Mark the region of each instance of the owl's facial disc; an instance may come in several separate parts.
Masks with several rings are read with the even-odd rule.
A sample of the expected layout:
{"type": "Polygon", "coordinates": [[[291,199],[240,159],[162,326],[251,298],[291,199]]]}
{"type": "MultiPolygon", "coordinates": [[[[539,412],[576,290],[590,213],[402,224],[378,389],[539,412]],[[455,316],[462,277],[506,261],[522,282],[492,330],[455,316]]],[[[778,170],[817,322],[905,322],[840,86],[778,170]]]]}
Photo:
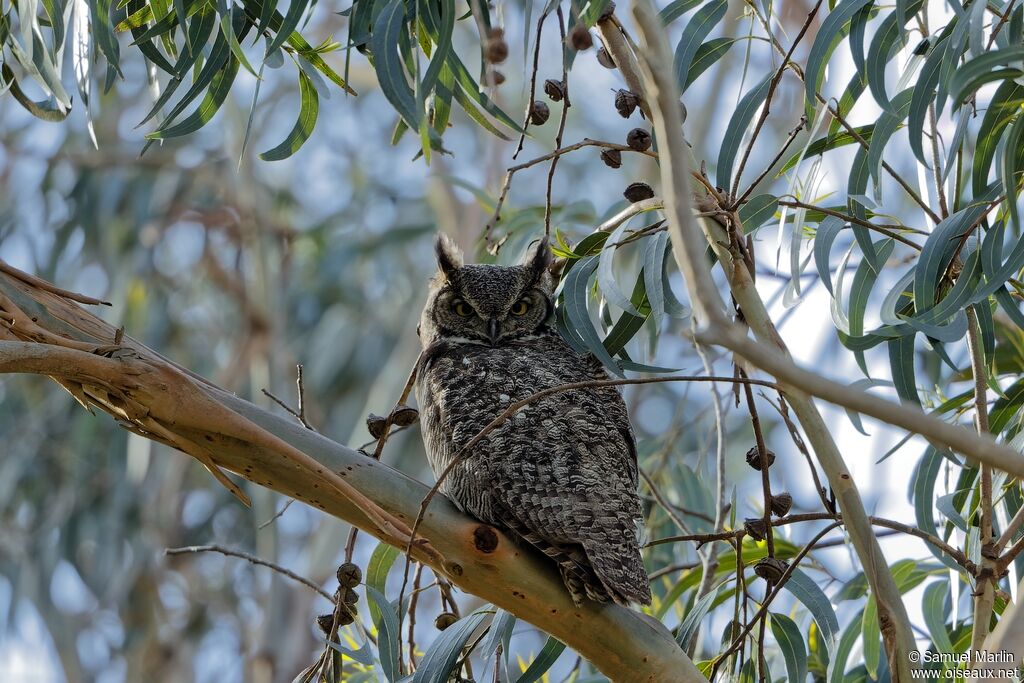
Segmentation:
{"type": "Polygon", "coordinates": [[[425,345],[434,340],[460,338],[493,346],[534,333],[545,324],[554,308],[550,298],[553,286],[552,279],[547,269],[552,257],[545,241],[537,244],[517,266],[504,266],[472,264],[463,265],[461,255],[449,240],[442,238],[437,243],[439,273],[435,281],[435,288],[424,312],[422,325],[427,334],[423,341],[425,345]]]}

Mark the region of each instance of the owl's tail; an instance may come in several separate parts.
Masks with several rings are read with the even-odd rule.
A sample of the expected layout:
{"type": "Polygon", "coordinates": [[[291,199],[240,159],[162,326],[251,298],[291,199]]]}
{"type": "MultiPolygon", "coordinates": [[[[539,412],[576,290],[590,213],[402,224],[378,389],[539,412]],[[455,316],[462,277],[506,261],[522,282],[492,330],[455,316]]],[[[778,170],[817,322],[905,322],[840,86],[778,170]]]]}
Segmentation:
{"type": "Polygon", "coordinates": [[[593,571],[607,595],[615,602],[627,606],[634,603],[645,605],[651,604],[652,598],[647,574],[635,539],[629,537],[618,543],[606,541],[599,544],[585,541],[583,546],[593,571]]]}

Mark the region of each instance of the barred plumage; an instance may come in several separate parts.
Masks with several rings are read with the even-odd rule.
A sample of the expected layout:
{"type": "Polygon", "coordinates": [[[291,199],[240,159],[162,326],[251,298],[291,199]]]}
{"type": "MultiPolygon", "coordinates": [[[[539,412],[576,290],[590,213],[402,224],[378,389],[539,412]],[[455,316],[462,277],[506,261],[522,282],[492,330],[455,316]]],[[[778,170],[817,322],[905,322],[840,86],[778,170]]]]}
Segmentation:
{"type": "MultiPolygon", "coordinates": [[[[623,399],[615,387],[573,389],[554,393],[524,407],[482,439],[445,479],[441,490],[463,510],[536,547],[556,561],[568,590],[578,605],[582,599],[649,604],[651,597],[636,535],[642,512],[638,496],[635,442],[623,399]]],[[[550,325],[553,280],[547,270],[551,256],[546,243],[539,244],[519,266],[462,265],[458,251],[443,238],[438,243],[439,271],[420,322],[420,335],[425,351],[416,386],[424,440],[431,467],[439,475],[465,444],[512,403],[549,387],[608,377],[594,358],[577,354],[550,325]]]]}

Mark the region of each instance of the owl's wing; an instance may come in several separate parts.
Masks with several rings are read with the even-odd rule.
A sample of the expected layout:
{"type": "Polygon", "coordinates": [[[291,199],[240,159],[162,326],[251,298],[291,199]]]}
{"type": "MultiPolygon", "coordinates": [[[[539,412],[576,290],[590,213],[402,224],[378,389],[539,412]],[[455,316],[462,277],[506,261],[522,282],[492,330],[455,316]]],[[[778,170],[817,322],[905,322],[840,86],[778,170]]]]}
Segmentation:
{"type": "MultiPolygon", "coordinates": [[[[632,433],[628,427],[623,405],[620,422],[609,412],[585,425],[567,408],[562,417],[571,422],[573,428],[567,438],[553,436],[551,431],[529,444],[522,444],[509,462],[514,469],[505,487],[492,493],[503,514],[502,523],[558,562],[570,591],[574,591],[573,580],[578,580],[590,599],[649,604],[651,598],[647,577],[641,558],[637,533],[642,511],[636,488],[636,459],[632,433]]],[[[583,409],[589,401],[573,400],[574,409],[583,409]]],[[[557,424],[560,417],[556,414],[551,419],[557,424]]]]}

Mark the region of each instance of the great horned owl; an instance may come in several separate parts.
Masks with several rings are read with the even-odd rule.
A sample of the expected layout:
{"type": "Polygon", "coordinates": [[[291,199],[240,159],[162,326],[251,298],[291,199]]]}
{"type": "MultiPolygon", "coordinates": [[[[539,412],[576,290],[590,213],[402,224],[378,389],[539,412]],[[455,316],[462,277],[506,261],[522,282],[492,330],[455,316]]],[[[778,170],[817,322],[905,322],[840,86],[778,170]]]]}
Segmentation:
{"type": "MultiPolygon", "coordinates": [[[[624,402],[615,386],[556,392],[522,408],[475,445],[450,472],[440,489],[467,513],[537,547],[557,563],[566,586],[577,606],[583,599],[650,604],[651,596],[636,533],[643,514],[637,492],[638,470],[635,442],[624,402]]],[[[440,475],[462,448],[509,405],[546,388],[608,377],[596,359],[576,353],[549,324],[553,309],[553,279],[549,271],[552,255],[546,242],[539,243],[518,266],[463,265],[459,250],[442,235],[436,245],[439,271],[432,284],[418,330],[424,350],[416,385],[426,452],[435,475],[440,475]]]]}

